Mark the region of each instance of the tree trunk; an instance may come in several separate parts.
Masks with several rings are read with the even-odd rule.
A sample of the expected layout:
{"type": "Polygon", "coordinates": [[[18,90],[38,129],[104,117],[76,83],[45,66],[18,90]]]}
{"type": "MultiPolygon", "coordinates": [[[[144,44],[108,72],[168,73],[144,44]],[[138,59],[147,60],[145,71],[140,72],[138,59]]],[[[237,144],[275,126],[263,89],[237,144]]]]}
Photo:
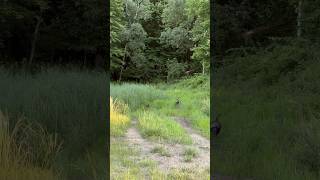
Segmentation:
{"type": "Polygon", "coordinates": [[[205,75],[205,62],[203,60],[202,65],[202,74],[205,75]]]}
{"type": "Polygon", "coordinates": [[[121,66],[120,75],[119,73],[119,78],[118,82],[120,82],[122,78],[122,74],[124,69],[125,59],[126,57],[127,45],[126,46],[125,44],[124,55],[123,59],[121,63],[122,65],[121,66]]]}
{"type": "Polygon", "coordinates": [[[300,0],[297,8],[297,36],[299,39],[302,35],[302,0],[300,0]]]}
{"type": "Polygon", "coordinates": [[[31,46],[31,50],[29,60],[29,65],[31,65],[33,61],[36,47],[36,43],[38,36],[40,25],[42,21],[42,18],[41,17],[37,17],[37,24],[36,24],[33,36],[33,38],[31,46]]]}

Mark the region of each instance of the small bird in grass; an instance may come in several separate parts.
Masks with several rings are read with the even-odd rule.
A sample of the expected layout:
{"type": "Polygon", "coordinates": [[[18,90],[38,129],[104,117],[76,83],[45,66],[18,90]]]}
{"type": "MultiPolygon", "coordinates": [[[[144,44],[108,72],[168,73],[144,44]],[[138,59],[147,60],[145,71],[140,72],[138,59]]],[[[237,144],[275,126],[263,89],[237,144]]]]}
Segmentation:
{"type": "Polygon", "coordinates": [[[218,115],[215,120],[216,121],[213,121],[211,128],[214,136],[217,136],[219,133],[221,129],[221,124],[218,119],[218,115]]]}
{"type": "Polygon", "coordinates": [[[175,104],[176,107],[180,105],[180,103],[181,103],[179,98],[177,98],[175,104]]]}

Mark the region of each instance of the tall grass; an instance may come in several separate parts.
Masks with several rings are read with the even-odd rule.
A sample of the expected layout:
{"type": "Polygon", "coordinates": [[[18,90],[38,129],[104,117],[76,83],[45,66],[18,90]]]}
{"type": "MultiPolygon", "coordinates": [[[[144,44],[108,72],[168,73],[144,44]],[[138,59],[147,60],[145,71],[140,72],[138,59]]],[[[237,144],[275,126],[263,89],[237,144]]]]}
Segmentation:
{"type": "Polygon", "coordinates": [[[213,139],[215,144],[214,149],[215,154],[212,160],[216,163],[215,170],[220,173],[240,177],[254,177],[258,179],[270,179],[315,180],[320,178],[320,149],[319,144],[320,140],[319,111],[319,96],[320,85],[318,80],[320,67],[318,49],[307,44],[297,43],[301,45],[293,44],[277,45],[246,56],[237,58],[231,57],[235,63],[225,67],[224,72],[217,71],[215,82],[217,82],[214,91],[214,106],[221,115],[222,130],[217,138],[213,139]]]}
{"type": "Polygon", "coordinates": [[[67,146],[72,150],[74,156],[77,149],[81,149],[98,136],[103,136],[105,132],[104,128],[106,123],[103,119],[106,119],[106,107],[105,103],[107,99],[106,94],[106,80],[104,75],[95,73],[71,71],[64,72],[57,70],[50,70],[47,72],[43,72],[33,77],[28,75],[6,76],[0,76],[0,83],[2,87],[0,89],[0,108],[8,112],[12,116],[16,117],[25,116],[31,121],[37,122],[41,124],[50,131],[58,133],[64,137],[67,146]]]}
{"type": "Polygon", "coordinates": [[[113,98],[110,98],[110,134],[113,136],[123,135],[130,122],[130,118],[125,114],[128,113],[128,106],[122,103],[117,100],[113,100],[113,98]]]}
{"type": "MultiPolygon", "coordinates": [[[[6,70],[0,68],[0,109],[4,110],[10,117],[10,123],[15,124],[21,116],[26,117],[28,121],[38,123],[49,132],[58,134],[64,140],[64,147],[55,164],[63,169],[63,173],[67,174],[72,171],[77,171],[74,163],[84,156],[87,150],[106,138],[106,134],[107,112],[106,103],[108,99],[106,95],[107,79],[104,73],[74,70],[51,69],[32,75],[24,73],[19,73],[13,74],[6,70]]],[[[102,142],[100,148],[104,148],[102,142]]],[[[88,163],[84,161],[81,163],[88,163]]]]}
{"type": "Polygon", "coordinates": [[[266,96],[264,92],[244,92],[240,90],[221,89],[215,91],[214,95],[216,101],[215,106],[221,114],[220,120],[223,126],[223,128],[219,136],[213,140],[215,144],[213,148],[215,152],[213,159],[216,165],[215,170],[220,173],[240,177],[254,177],[260,179],[317,179],[311,172],[301,169],[297,157],[315,159],[316,155],[310,156],[306,156],[306,148],[297,156],[295,148],[299,146],[300,148],[304,146],[303,141],[296,147],[297,139],[302,134],[298,131],[305,129],[300,125],[305,123],[305,113],[284,94],[275,99],[271,99],[266,96]]]}
{"type": "Polygon", "coordinates": [[[139,111],[138,114],[139,128],[142,135],[148,138],[154,139],[157,140],[165,140],[171,142],[189,144],[193,143],[190,137],[181,125],[173,120],[172,118],[164,116],[165,115],[158,114],[151,111],[139,111]]]}
{"type": "Polygon", "coordinates": [[[61,148],[61,144],[57,139],[57,137],[49,134],[43,129],[39,126],[35,127],[25,124],[25,122],[21,121],[18,122],[10,132],[9,127],[9,119],[0,110],[0,179],[11,180],[19,180],[23,179],[28,180],[56,180],[61,179],[58,174],[53,168],[53,160],[61,148]]]}
{"type": "Polygon", "coordinates": [[[134,111],[140,108],[142,108],[146,106],[151,104],[154,100],[163,98],[164,97],[164,93],[160,90],[151,85],[134,84],[128,83],[125,83],[121,84],[111,84],[110,89],[110,93],[111,97],[115,98],[123,102],[128,105],[131,110],[134,111]]]}
{"type": "Polygon", "coordinates": [[[179,81],[178,83],[165,86],[160,84],[160,88],[163,89],[166,94],[165,98],[155,100],[152,107],[156,111],[168,116],[181,116],[185,118],[190,121],[191,126],[200,132],[204,136],[208,138],[210,137],[210,97],[209,84],[210,82],[208,76],[197,76],[179,81]],[[175,105],[177,98],[180,102],[178,106],[175,105]]]}

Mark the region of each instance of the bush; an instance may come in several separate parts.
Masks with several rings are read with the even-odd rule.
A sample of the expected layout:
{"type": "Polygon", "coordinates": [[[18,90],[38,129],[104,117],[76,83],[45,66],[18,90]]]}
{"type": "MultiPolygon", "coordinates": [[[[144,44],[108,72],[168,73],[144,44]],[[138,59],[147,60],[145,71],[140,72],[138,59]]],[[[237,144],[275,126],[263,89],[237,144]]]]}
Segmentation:
{"type": "Polygon", "coordinates": [[[234,62],[226,67],[226,74],[228,74],[230,79],[238,81],[257,80],[255,81],[263,85],[271,85],[279,82],[280,79],[286,77],[291,77],[292,80],[297,77],[299,73],[308,67],[310,63],[314,62],[317,59],[319,59],[319,54],[316,47],[312,45],[307,42],[301,41],[290,41],[290,42],[279,44],[273,44],[267,48],[258,50],[254,53],[244,56],[235,58],[234,56],[226,57],[227,61],[231,61],[234,62]]]}
{"type": "Polygon", "coordinates": [[[294,156],[295,158],[298,162],[298,164],[301,164],[300,168],[305,168],[309,171],[314,173],[320,175],[320,127],[320,123],[319,119],[312,118],[309,122],[306,122],[302,123],[298,126],[295,138],[295,147],[294,156]]]}
{"type": "Polygon", "coordinates": [[[168,73],[167,78],[167,82],[170,82],[178,79],[182,77],[185,73],[186,65],[182,63],[178,63],[176,59],[174,59],[167,62],[168,73]]]}

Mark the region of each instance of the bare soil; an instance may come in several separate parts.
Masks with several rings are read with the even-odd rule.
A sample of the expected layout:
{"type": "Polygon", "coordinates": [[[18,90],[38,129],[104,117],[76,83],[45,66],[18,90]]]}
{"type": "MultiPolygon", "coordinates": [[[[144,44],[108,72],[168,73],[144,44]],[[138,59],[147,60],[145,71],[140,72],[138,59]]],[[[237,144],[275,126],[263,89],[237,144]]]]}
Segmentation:
{"type": "Polygon", "coordinates": [[[135,118],[132,122],[132,126],[128,130],[125,136],[125,140],[129,146],[140,149],[141,153],[141,158],[149,158],[157,163],[160,170],[167,172],[173,169],[178,169],[205,170],[210,168],[210,141],[197,133],[189,126],[187,121],[183,118],[179,117],[174,117],[175,120],[180,123],[182,127],[186,130],[192,139],[193,142],[192,145],[174,144],[165,143],[161,142],[156,142],[145,139],[141,136],[135,125],[137,120],[135,118]],[[190,162],[185,162],[184,155],[183,156],[184,150],[189,147],[191,147],[197,150],[197,156],[193,158],[190,162]],[[171,156],[163,156],[159,154],[150,152],[157,146],[162,146],[171,156]]]}

